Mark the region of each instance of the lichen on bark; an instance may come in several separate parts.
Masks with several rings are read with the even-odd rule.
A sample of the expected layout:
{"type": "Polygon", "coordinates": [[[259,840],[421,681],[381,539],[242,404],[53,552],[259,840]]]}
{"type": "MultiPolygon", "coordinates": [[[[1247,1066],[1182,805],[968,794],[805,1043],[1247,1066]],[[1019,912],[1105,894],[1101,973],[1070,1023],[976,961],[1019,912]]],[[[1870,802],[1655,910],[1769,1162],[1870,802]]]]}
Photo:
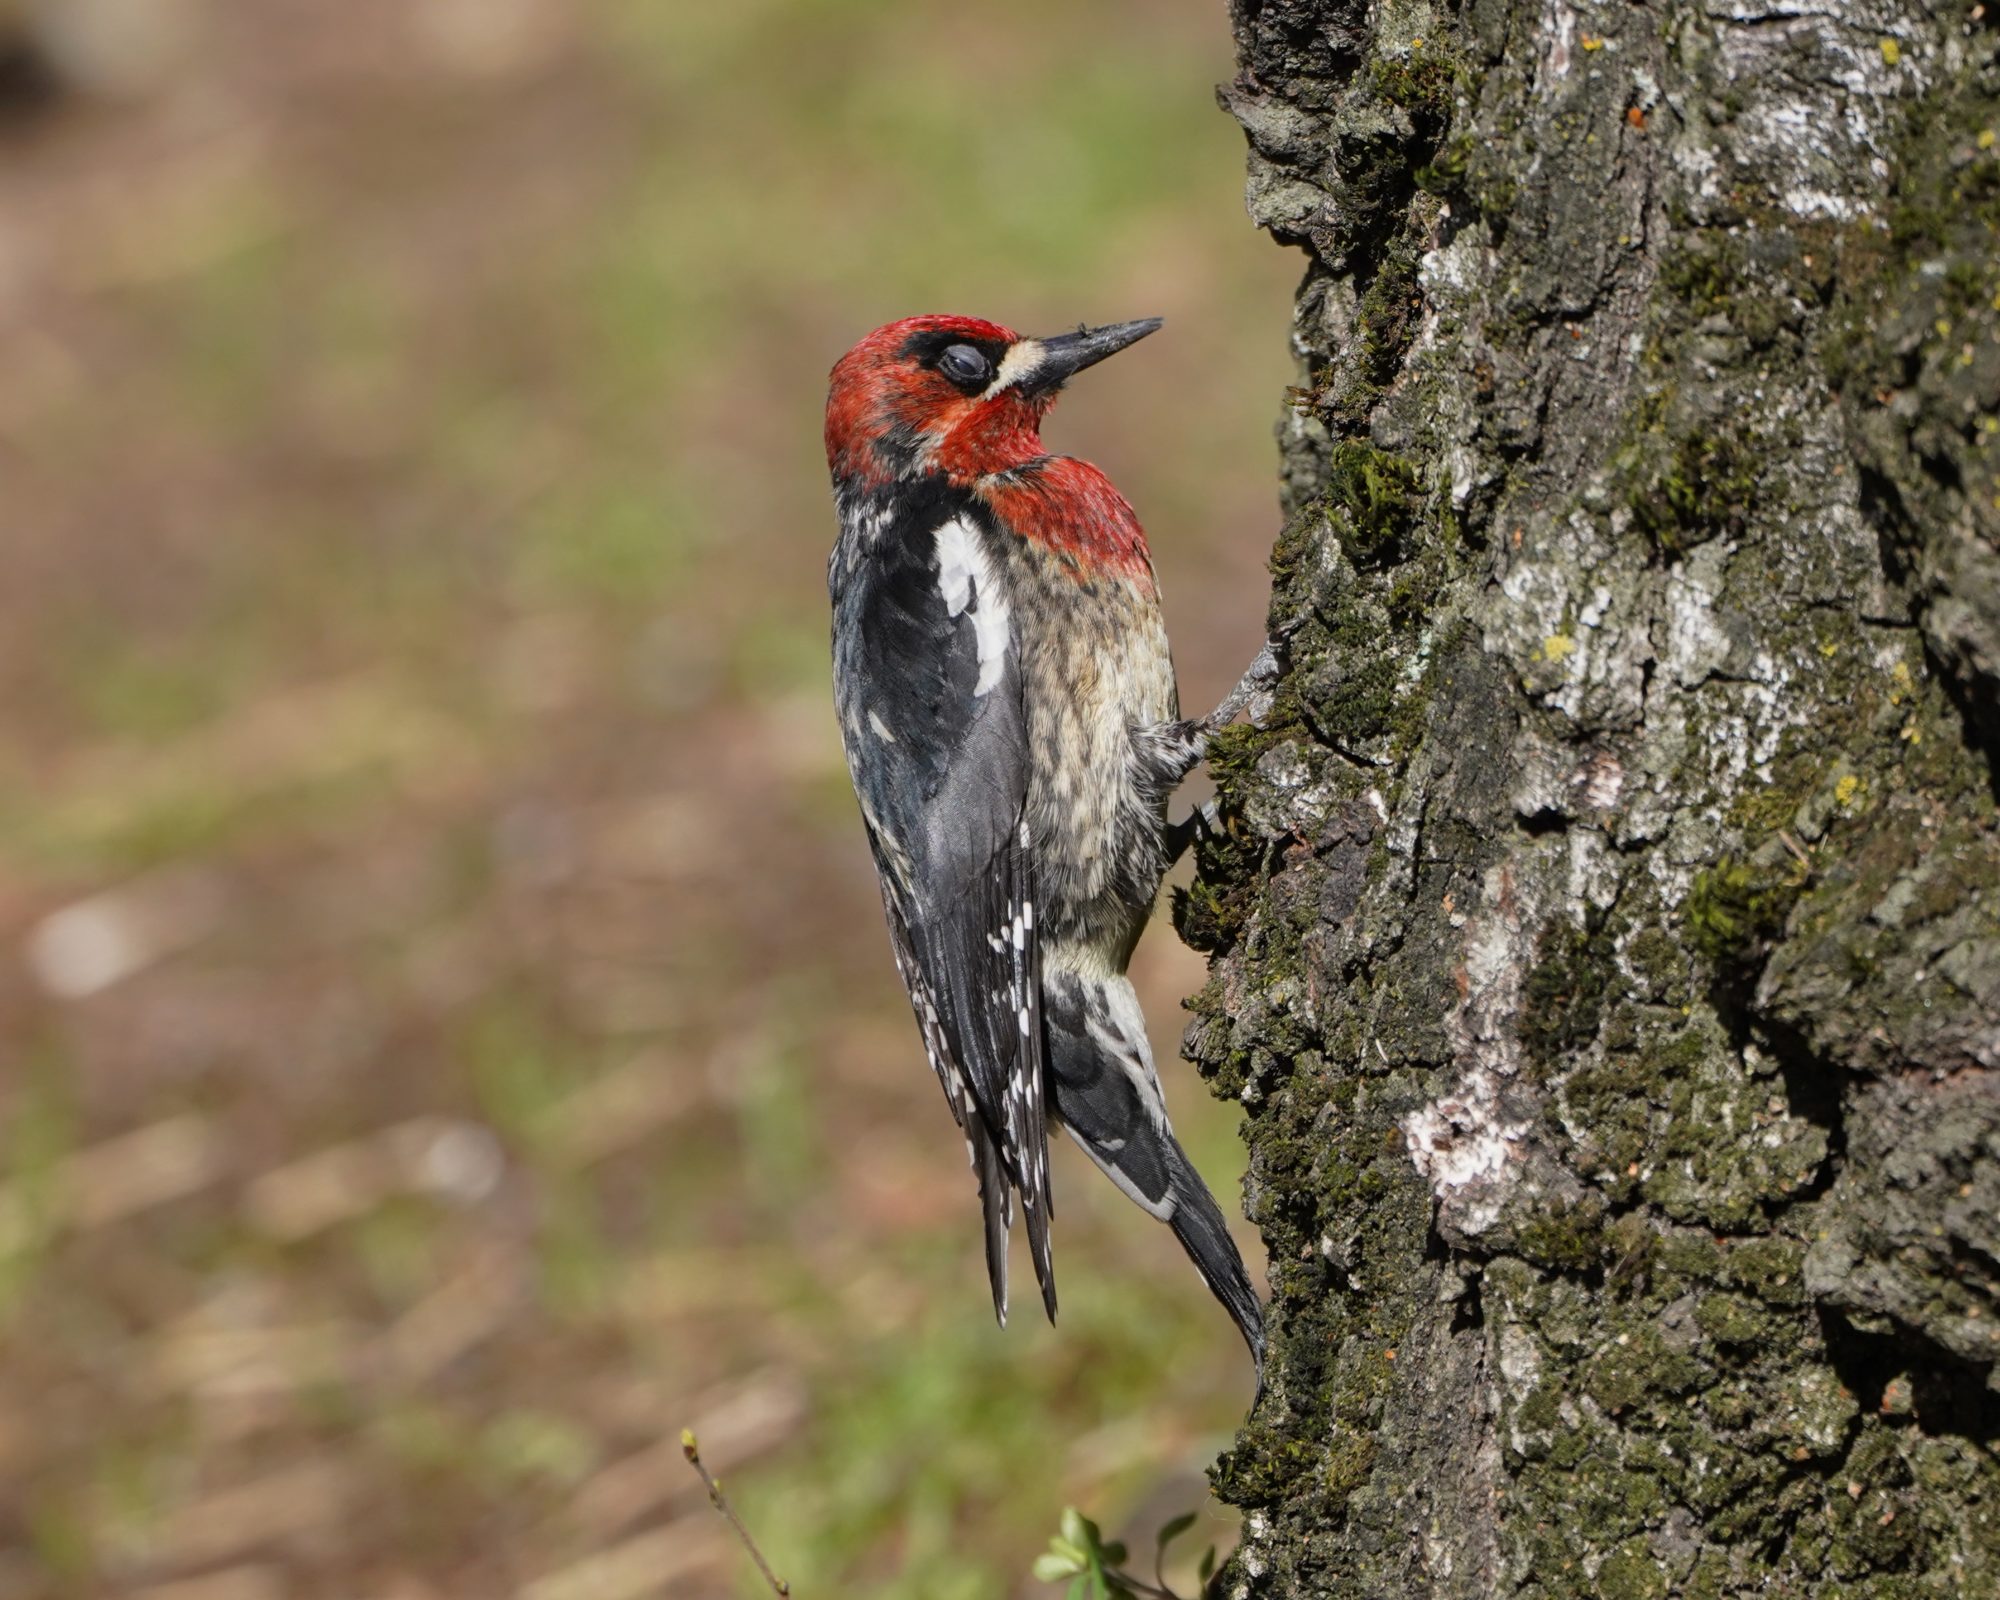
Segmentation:
{"type": "Polygon", "coordinates": [[[1271,1247],[1274,1351],[1267,1395],[1214,1476],[1248,1518],[1228,1592],[1247,1595],[1972,1595],[2000,1591],[2000,426],[2000,32],[1987,14],[1897,0],[1830,8],[1235,0],[1240,72],[1222,96],[1248,135],[1251,216],[1309,259],[1291,330],[1301,375],[1280,427],[1287,526],[1274,553],[1272,619],[1288,668],[1269,715],[1218,740],[1213,763],[1226,811],[1176,919],[1214,964],[1187,1036],[1188,1055],[1247,1115],[1250,1214],[1271,1247]]]}

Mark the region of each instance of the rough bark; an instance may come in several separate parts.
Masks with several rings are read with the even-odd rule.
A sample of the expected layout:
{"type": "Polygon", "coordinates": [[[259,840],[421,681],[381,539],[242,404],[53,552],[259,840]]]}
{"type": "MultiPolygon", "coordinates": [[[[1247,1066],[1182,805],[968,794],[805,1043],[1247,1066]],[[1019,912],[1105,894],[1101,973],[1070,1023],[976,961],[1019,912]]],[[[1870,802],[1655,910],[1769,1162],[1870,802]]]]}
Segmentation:
{"type": "Polygon", "coordinates": [[[1225,1592],[1249,1596],[1973,1596],[2000,1594],[2000,360],[2000,10],[1906,0],[1649,6],[1536,0],[1234,0],[1241,73],[1223,97],[1248,134],[1252,216],[1309,259],[1292,330],[1302,375],[1281,429],[1288,526],[1274,555],[1273,631],[1289,637],[1288,675],[1270,716],[1223,739],[1213,760],[1229,819],[1176,912],[1184,937],[1214,956],[1187,1048],[1215,1089],[1247,1110],[1250,1213],[1271,1247],[1275,1341],[1268,1393],[1214,1479],[1249,1518],[1225,1592]]]}

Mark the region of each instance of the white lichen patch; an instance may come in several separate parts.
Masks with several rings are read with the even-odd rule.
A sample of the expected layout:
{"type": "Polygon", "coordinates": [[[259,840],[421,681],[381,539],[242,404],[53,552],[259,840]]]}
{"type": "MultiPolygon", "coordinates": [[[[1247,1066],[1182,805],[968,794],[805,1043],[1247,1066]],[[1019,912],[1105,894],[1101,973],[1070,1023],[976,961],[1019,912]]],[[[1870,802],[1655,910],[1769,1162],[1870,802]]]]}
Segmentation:
{"type": "Polygon", "coordinates": [[[1508,1120],[1500,1110],[1497,1081],[1491,1073],[1476,1071],[1466,1077],[1458,1093],[1432,1102],[1403,1119],[1402,1127],[1412,1161],[1440,1202],[1451,1206],[1456,1231],[1469,1236],[1483,1233],[1497,1221],[1505,1197],[1507,1169],[1515,1159],[1514,1147],[1527,1131],[1525,1124],[1508,1120]]]}
{"type": "Polygon", "coordinates": [[[1672,572],[1667,580],[1665,665],[1676,681],[1685,686],[1699,685],[1725,664],[1732,642],[1716,616],[1715,604],[1719,581],[1712,562],[1692,560],[1672,572]]]}
{"type": "Polygon", "coordinates": [[[1572,598],[1567,574],[1555,563],[1523,560],[1510,566],[1500,579],[1500,591],[1510,605],[1495,618],[1495,633],[1489,637],[1489,644],[1525,653],[1548,634],[1562,630],[1572,598]]]}
{"type": "Polygon", "coordinates": [[[1252,809],[1256,824],[1277,832],[1291,832],[1307,837],[1316,836],[1347,797],[1339,773],[1316,767],[1297,743],[1287,742],[1264,753],[1258,761],[1256,770],[1269,786],[1252,809]]]}
{"type": "Polygon", "coordinates": [[[1518,1400],[1525,1398],[1539,1380],[1542,1369],[1540,1354],[1532,1337],[1516,1322],[1509,1320],[1501,1326],[1498,1342],[1498,1366],[1511,1398],[1518,1400]]]}
{"type": "Polygon", "coordinates": [[[1456,236],[1449,244],[1427,252],[1420,257],[1418,265],[1419,283],[1429,297],[1446,294],[1468,295],[1489,289],[1497,270],[1497,254],[1486,242],[1486,235],[1478,230],[1467,229],[1456,236]]]}
{"type": "Polygon", "coordinates": [[[1429,1102],[1400,1121],[1408,1155],[1440,1204],[1440,1223],[1461,1237],[1475,1237],[1494,1227],[1519,1177],[1529,1125],[1505,1107],[1503,1085],[1521,1072],[1521,1048],[1514,1025],[1525,974],[1532,962],[1532,940],[1524,930],[1512,869],[1504,864],[1487,873],[1484,905],[1468,919],[1463,959],[1465,999],[1446,1022],[1455,1055],[1469,1065],[1454,1090],[1429,1102]]]}
{"type": "Polygon", "coordinates": [[[1604,835],[1594,829],[1580,828],[1568,834],[1569,853],[1568,896],[1573,903],[1608,909],[1618,897],[1622,868],[1614,856],[1604,835]]]}

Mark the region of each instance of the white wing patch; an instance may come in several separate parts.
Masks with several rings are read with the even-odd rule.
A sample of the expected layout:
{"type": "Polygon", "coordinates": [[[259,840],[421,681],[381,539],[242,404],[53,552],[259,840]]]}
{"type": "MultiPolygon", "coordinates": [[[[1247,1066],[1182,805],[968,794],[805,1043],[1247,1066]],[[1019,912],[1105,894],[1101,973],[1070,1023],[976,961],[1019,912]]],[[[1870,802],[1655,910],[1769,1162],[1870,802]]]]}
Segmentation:
{"type": "Polygon", "coordinates": [[[979,672],[973,693],[981,697],[997,686],[1004,670],[1010,631],[1008,606],[995,580],[978,528],[962,517],[949,520],[937,529],[935,540],[939,572],[939,589],[952,618],[969,611],[974,627],[979,672]]]}

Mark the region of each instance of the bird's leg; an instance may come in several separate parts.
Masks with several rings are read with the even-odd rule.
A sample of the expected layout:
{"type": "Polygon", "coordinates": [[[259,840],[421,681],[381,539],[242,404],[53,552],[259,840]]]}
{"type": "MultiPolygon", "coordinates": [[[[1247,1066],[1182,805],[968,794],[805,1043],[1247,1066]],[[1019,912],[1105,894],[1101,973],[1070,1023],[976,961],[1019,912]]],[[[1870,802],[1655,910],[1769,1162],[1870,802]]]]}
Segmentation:
{"type": "Polygon", "coordinates": [[[1246,709],[1254,719],[1268,713],[1277,680],[1281,674],[1276,647],[1267,641],[1237,684],[1208,715],[1160,725],[1156,732],[1161,738],[1157,762],[1171,784],[1177,784],[1206,757],[1208,739],[1246,709]]]}
{"type": "MultiPolygon", "coordinates": [[[[1278,648],[1267,639],[1249,669],[1208,716],[1192,716],[1183,722],[1165,722],[1156,729],[1156,761],[1170,791],[1208,755],[1208,740],[1243,712],[1262,717],[1270,708],[1270,696],[1278,684],[1278,648]]],[[[1216,829],[1216,802],[1209,800],[1166,829],[1166,863],[1169,867],[1189,852],[1187,847],[1216,829]]]]}
{"type": "MultiPolygon", "coordinates": [[[[1281,670],[1276,647],[1267,640],[1237,684],[1207,716],[1168,725],[1174,737],[1174,748],[1163,764],[1169,768],[1176,784],[1206,756],[1208,739],[1245,710],[1254,718],[1267,714],[1281,670]]],[[[1219,804],[1212,799],[1166,830],[1167,864],[1170,869],[1197,839],[1214,832],[1219,804]]]]}
{"type": "Polygon", "coordinates": [[[1217,731],[1233,720],[1238,714],[1247,710],[1254,720],[1268,713],[1281,670],[1275,646],[1267,640],[1237,684],[1207,716],[1196,721],[1194,727],[1203,735],[1217,731]]]}
{"type": "Polygon", "coordinates": [[[1215,830],[1219,812],[1218,802],[1212,798],[1190,812],[1187,817],[1167,827],[1165,837],[1167,851],[1166,868],[1170,871],[1198,839],[1211,835],[1215,830]]]}

